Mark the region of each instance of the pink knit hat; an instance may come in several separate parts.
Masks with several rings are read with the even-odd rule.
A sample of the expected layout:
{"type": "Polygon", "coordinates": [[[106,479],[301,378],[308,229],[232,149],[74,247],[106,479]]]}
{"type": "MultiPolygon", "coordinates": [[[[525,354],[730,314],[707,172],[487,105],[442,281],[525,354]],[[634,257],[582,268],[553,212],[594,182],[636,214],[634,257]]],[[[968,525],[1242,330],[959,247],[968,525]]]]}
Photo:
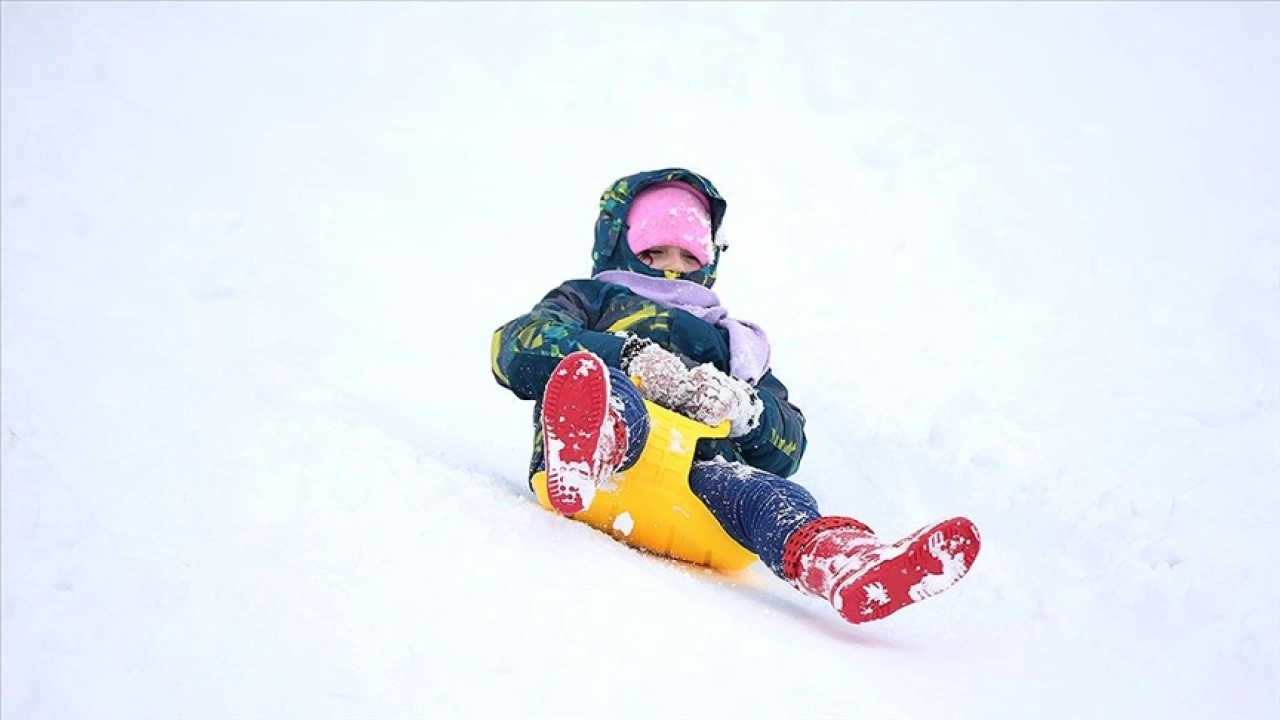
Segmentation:
{"type": "Polygon", "coordinates": [[[672,180],[643,189],[633,200],[626,219],[628,244],[633,253],[638,254],[654,247],[668,245],[687,250],[705,267],[711,259],[713,251],[712,226],[709,200],[700,192],[687,183],[672,180]]]}

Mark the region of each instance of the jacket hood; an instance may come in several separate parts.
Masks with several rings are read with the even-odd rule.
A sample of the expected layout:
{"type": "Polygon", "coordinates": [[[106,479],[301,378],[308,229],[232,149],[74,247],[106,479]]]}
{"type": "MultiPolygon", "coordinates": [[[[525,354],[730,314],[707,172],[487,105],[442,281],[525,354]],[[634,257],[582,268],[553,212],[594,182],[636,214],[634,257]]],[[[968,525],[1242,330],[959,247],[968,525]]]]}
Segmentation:
{"type": "Polygon", "coordinates": [[[617,180],[605,191],[600,200],[600,210],[595,227],[592,276],[607,270],[624,270],[653,277],[663,277],[687,280],[709,288],[714,284],[719,260],[725,247],[719,240],[719,232],[727,205],[715,186],[706,178],[682,167],[636,173],[617,180]],[[683,181],[703,193],[709,199],[713,241],[713,255],[707,265],[691,273],[656,270],[645,265],[630,249],[627,239],[626,217],[634,197],[647,187],[670,181],[683,181]]]}

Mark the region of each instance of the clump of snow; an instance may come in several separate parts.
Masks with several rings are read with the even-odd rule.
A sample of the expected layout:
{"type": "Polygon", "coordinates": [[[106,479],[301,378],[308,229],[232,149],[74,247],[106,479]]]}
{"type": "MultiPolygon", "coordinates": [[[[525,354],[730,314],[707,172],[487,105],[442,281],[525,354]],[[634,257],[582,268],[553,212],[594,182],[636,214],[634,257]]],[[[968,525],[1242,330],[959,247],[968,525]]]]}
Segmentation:
{"type": "Polygon", "coordinates": [[[548,430],[545,434],[546,461],[548,468],[557,468],[557,472],[548,474],[548,492],[555,494],[566,494],[580,496],[583,510],[589,508],[594,500],[598,483],[592,473],[593,464],[582,461],[566,461],[561,458],[566,443],[548,430]]]}
{"type": "Polygon", "coordinates": [[[669,432],[669,443],[668,450],[675,453],[681,453],[685,452],[684,438],[682,433],[678,430],[672,427],[669,432]]]}
{"type": "Polygon", "coordinates": [[[582,358],[578,363],[574,373],[576,377],[586,377],[597,370],[597,363],[589,358],[582,358]]]}
{"type": "Polygon", "coordinates": [[[933,596],[953,586],[968,570],[962,551],[948,552],[942,543],[940,533],[934,533],[926,542],[927,551],[942,564],[942,572],[934,574],[927,574],[908,590],[908,596],[917,601],[933,596]]]}
{"type": "Polygon", "coordinates": [[[880,605],[886,605],[889,601],[889,595],[882,583],[877,582],[867,584],[864,589],[867,596],[868,601],[880,605]]]}
{"type": "Polygon", "coordinates": [[[612,529],[624,536],[630,536],[634,526],[634,521],[630,513],[624,511],[617,516],[612,524],[612,529]]]}

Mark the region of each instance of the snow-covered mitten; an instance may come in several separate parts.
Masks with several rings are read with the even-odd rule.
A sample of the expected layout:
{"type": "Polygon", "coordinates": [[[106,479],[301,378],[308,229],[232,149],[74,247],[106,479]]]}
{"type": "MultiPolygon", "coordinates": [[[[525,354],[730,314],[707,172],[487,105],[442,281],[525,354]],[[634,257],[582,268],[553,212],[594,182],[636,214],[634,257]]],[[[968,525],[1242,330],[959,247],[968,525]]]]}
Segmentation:
{"type": "Polygon", "coordinates": [[[955,517],[923,528],[891,545],[883,544],[866,525],[847,517],[827,516],[813,520],[794,531],[784,544],[783,576],[799,589],[829,601],[844,619],[855,624],[881,619],[911,604],[940,593],[957,583],[971,568],[980,548],[979,534],[972,522],[962,517],[955,517]]]}
{"type": "Polygon", "coordinates": [[[623,462],[628,446],[627,428],[616,408],[612,406],[609,370],[601,358],[588,351],[576,351],[564,357],[553,371],[545,387],[541,409],[546,465],[548,498],[552,506],[562,514],[573,515],[590,507],[598,485],[611,477],[623,462]]]}
{"type": "Polygon", "coordinates": [[[688,416],[709,425],[714,426],[727,419],[731,422],[729,437],[741,437],[757,427],[763,411],[763,404],[754,388],[747,383],[722,372],[708,362],[689,371],[689,383],[691,390],[689,398],[679,410],[688,416]]]}
{"type": "Polygon", "coordinates": [[[690,389],[688,378],[689,372],[680,358],[648,339],[632,335],[625,341],[622,349],[620,368],[626,374],[639,379],[639,391],[646,399],[669,409],[677,410],[688,400],[690,389]]]}

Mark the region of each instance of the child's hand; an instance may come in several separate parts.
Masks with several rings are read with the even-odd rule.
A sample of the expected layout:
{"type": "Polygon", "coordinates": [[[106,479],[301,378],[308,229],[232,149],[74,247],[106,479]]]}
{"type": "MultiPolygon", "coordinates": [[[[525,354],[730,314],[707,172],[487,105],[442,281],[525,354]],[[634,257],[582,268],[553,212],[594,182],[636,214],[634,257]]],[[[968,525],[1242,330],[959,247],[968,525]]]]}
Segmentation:
{"type": "Polygon", "coordinates": [[[646,338],[631,336],[623,345],[620,365],[624,373],[640,379],[639,392],[647,399],[664,407],[677,410],[689,401],[691,389],[688,379],[689,371],[678,357],[646,338]]]}
{"type": "Polygon", "coordinates": [[[688,372],[688,381],[691,387],[689,400],[679,409],[688,416],[706,424],[714,426],[727,419],[731,423],[729,437],[741,437],[757,427],[763,410],[763,404],[755,390],[744,381],[727,375],[708,363],[696,367],[688,372]]]}

